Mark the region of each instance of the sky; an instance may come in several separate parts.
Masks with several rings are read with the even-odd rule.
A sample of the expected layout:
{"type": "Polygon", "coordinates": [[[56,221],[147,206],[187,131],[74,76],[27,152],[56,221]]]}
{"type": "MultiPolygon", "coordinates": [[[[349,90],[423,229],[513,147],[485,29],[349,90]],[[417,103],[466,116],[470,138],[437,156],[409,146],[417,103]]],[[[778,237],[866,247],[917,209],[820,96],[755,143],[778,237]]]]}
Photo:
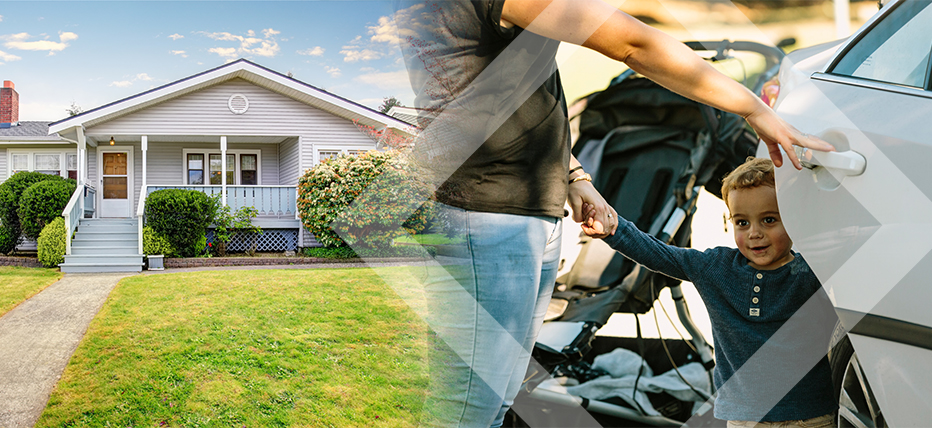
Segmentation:
{"type": "Polygon", "coordinates": [[[296,79],[372,108],[377,108],[385,97],[394,96],[407,105],[412,105],[413,97],[390,20],[392,1],[335,1],[204,1],[200,2],[152,1],[40,1],[14,2],[0,1],[0,80],[13,82],[20,98],[20,121],[54,121],[67,117],[66,109],[73,104],[87,110],[190,76],[243,57],[280,73],[291,73],[296,79]]]}

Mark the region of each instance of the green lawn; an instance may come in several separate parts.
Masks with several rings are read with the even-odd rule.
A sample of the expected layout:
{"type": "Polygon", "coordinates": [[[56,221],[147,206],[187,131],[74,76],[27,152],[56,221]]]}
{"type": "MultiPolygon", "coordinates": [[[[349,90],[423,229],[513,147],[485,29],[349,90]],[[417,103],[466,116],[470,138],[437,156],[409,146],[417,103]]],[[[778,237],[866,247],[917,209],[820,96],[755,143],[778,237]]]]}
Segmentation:
{"type": "MultiPolygon", "coordinates": [[[[196,426],[240,427],[305,426],[312,427],[417,426],[427,384],[426,365],[426,326],[414,313],[371,269],[321,269],[303,270],[218,271],[139,276],[123,279],[93,322],[52,395],[36,427],[101,426],[127,427],[196,426]]],[[[408,268],[392,268],[388,275],[405,275],[408,268]]]]}
{"type": "Polygon", "coordinates": [[[61,278],[63,274],[56,269],[11,267],[3,266],[0,270],[0,317],[25,300],[33,296],[61,278]]]}
{"type": "Polygon", "coordinates": [[[423,245],[444,245],[460,243],[464,241],[463,238],[450,238],[443,234],[436,233],[438,234],[429,234],[407,235],[394,239],[394,244],[413,244],[415,243],[423,245]]]}

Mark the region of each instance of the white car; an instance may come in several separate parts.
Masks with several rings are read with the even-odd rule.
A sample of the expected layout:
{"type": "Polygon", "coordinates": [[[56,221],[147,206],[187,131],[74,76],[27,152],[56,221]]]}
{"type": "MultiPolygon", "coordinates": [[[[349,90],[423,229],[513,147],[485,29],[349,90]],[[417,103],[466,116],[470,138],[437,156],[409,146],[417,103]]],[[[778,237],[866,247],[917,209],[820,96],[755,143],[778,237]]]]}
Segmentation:
{"type": "Polygon", "coordinates": [[[785,58],[778,77],[765,88],[765,97],[780,115],[802,131],[822,138],[835,146],[836,153],[823,153],[797,149],[807,168],[797,172],[790,164],[777,170],[778,197],[783,220],[797,250],[808,260],[834,303],[842,325],[838,333],[847,333],[830,353],[836,390],[840,391],[838,423],[842,427],[932,427],[932,213],[932,3],[928,0],[895,0],[884,5],[882,10],[849,39],[792,52],[785,58]]]}

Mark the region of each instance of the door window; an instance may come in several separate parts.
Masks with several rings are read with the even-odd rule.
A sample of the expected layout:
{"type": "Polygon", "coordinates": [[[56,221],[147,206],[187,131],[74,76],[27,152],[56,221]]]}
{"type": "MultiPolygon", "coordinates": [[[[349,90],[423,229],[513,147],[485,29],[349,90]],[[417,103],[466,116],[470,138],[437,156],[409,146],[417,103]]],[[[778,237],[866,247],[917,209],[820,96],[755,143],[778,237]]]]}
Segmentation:
{"type": "Polygon", "coordinates": [[[832,70],[830,73],[913,87],[925,88],[929,85],[930,65],[930,53],[932,53],[932,8],[929,0],[903,1],[881,21],[850,48],[832,70]]]}
{"type": "Polygon", "coordinates": [[[102,153],[103,167],[103,199],[128,199],[127,160],[127,153],[102,153]]]}

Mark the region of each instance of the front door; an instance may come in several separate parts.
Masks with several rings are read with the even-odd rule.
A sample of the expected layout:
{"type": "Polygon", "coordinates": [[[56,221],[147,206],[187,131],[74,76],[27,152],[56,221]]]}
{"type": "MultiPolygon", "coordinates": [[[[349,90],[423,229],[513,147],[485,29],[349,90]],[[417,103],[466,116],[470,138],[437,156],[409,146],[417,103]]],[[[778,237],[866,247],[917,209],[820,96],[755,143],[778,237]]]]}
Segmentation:
{"type": "Polygon", "coordinates": [[[125,149],[107,148],[100,151],[99,160],[101,177],[99,185],[101,198],[100,205],[100,217],[131,217],[133,187],[132,186],[132,149],[125,149]]]}

